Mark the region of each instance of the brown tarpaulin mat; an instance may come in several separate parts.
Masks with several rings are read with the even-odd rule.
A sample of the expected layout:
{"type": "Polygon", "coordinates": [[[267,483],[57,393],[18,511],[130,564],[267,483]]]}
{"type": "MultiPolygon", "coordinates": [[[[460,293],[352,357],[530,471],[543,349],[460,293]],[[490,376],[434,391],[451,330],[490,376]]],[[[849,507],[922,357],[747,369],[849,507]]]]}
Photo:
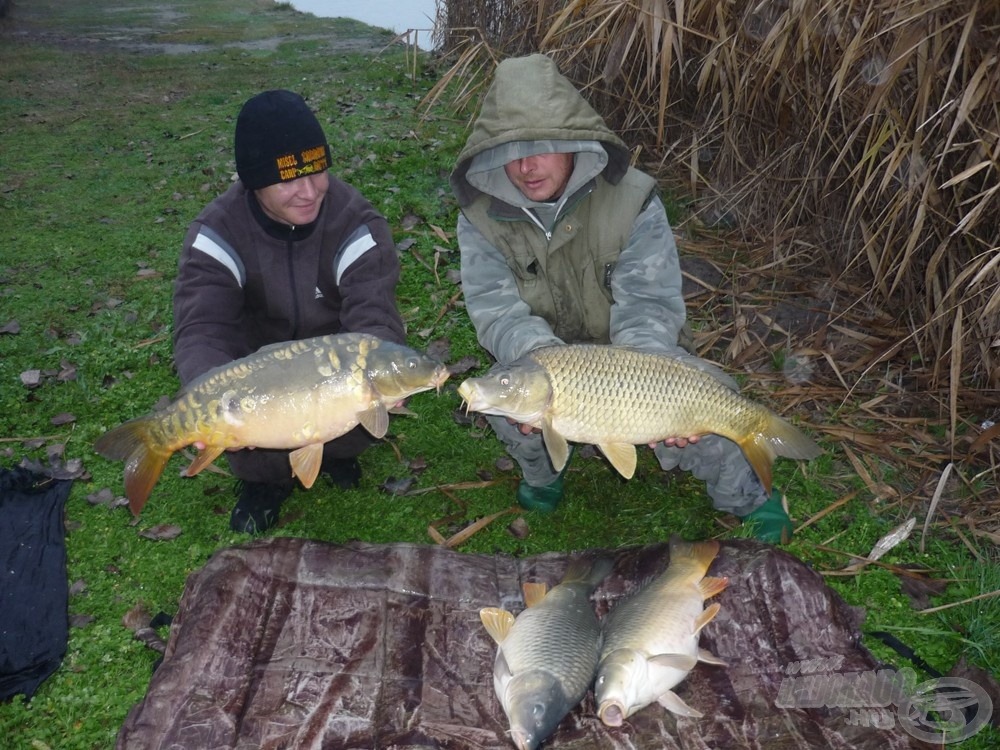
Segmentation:
{"type": "MultiPolygon", "coordinates": [[[[278,538],[220,551],[189,579],[172,627],[164,661],[154,674],[145,699],[131,710],[118,736],[118,748],[209,750],[216,748],[510,748],[505,718],[492,690],[495,646],[479,622],[479,608],[498,605],[521,611],[520,582],[534,579],[556,584],[566,566],[567,554],[547,554],[526,558],[465,554],[440,547],[404,544],[339,546],[300,539],[278,538]]],[[[730,585],[718,598],[722,612],[703,631],[701,645],[729,662],[729,668],[700,664],[676,690],[687,703],[705,714],[698,720],[674,716],[655,704],[632,716],[621,729],[606,729],[595,716],[592,693],[567,717],[543,748],[907,748],[911,739],[898,727],[876,730],[845,708],[780,708],[775,705],[783,681],[812,664],[833,664],[840,674],[874,669],[877,662],[859,643],[859,617],[806,565],[776,548],[739,540],[725,542],[709,574],[730,577],[730,585]]],[[[614,603],[667,565],[667,544],[614,551],[615,569],[595,593],[595,608],[602,617],[614,603]]]]}

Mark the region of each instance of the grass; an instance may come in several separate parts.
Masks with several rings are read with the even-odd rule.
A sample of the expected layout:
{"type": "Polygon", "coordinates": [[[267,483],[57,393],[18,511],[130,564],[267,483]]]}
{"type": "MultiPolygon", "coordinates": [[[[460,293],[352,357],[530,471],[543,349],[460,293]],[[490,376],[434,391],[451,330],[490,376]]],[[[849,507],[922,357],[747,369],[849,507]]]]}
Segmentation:
{"type": "MultiPolygon", "coordinates": [[[[16,5],[4,33],[4,87],[0,96],[0,212],[0,327],[16,320],[20,332],[0,335],[0,460],[9,467],[25,457],[43,461],[54,445],[84,464],[67,506],[69,578],[83,587],[70,604],[75,623],[63,665],[27,704],[19,699],[0,707],[0,731],[15,747],[85,749],[110,748],[126,713],[144,694],[156,655],[132,639],[120,618],[139,601],[154,612],[174,613],[186,578],[217,550],[247,540],[228,530],[232,479],[212,472],[182,480],[183,457],[173,458],[137,525],[125,509],[89,504],[88,497],[107,487],[120,494],[122,466],[97,457],[90,446],[103,431],[150,409],[177,389],[170,348],[171,294],[177,256],[188,223],[232,178],[231,133],[237,108],[251,93],[274,86],[299,90],[317,108],[332,143],[335,170],[365,193],[393,225],[404,267],[399,299],[414,347],[446,347],[449,362],[472,356],[487,364],[456,293],[455,209],[446,178],[465,137],[462,119],[440,106],[424,121],[415,106],[435,82],[435,71],[425,57],[414,77],[404,51],[394,47],[376,56],[338,46],[345,39],[372,38],[375,49],[391,37],[352,23],[301,16],[283,6],[260,1],[208,0],[118,7],[104,0],[40,1],[16,5]],[[206,45],[181,55],[171,47],[129,50],[108,41],[122,33],[143,44],[206,45]],[[183,530],[172,542],[144,539],[138,532],[166,522],[183,530]],[[21,374],[41,370],[38,387],[23,386],[21,374]]],[[[278,534],[332,541],[431,542],[427,527],[453,515],[439,530],[446,536],[478,518],[511,506],[517,476],[499,463],[504,451],[488,430],[456,420],[460,402],[452,383],[441,395],[419,394],[410,404],[417,417],[395,419],[388,443],[363,454],[364,487],[348,494],[318,487],[290,498],[278,534]],[[423,494],[390,495],[381,485],[408,476],[423,494]],[[437,486],[486,480],[486,487],[444,492],[437,486]]],[[[568,476],[569,497],[551,519],[529,518],[530,535],[518,540],[499,520],[463,544],[463,551],[517,554],[659,542],[676,532],[688,538],[726,535],[699,482],[684,474],[662,475],[647,451],[632,482],[622,482],[600,459],[575,458],[568,476]]],[[[775,483],[788,493],[794,517],[802,523],[852,490],[859,496],[799,533],[787,550],[820,569],[844,567],[850,560],[818,546],[864,554],[909,513],[903,507],[874,503],[833,443],[824,457],[805,466],[779,461],[775,483]]],[[[849,602],[867,609],[866,630],[891,630],[943,673],[962,656],[995,673],[1000,669],[1000,651],[992,624],[1000,620],[997,598],[926,615],[915,614],[894,573],[873,566],[858,576],[828,579],[849,602]]],[[[998,587],[1000,574],[995,552],[977,548],[979,560],[949,534],[937,531],[924,554],[909,539],[882,559],[889,564],[920,564],[958,582],[934,603],[958,601],[998,587]]],[[[998,734],[985,731],[962,746],[988,748],[998,734]]],[[[898,654],[866,640],[878,657],[899,664],[898,654]]]]}

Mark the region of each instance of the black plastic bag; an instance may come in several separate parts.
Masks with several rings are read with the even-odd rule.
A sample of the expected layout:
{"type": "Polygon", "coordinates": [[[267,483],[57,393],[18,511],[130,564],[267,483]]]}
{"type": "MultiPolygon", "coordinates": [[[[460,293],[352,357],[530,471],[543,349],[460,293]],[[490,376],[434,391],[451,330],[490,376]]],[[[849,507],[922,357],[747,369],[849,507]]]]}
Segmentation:
{"type": "Polygon", "coordinates": [[[68,593],[63,510],[72,485],[71,481],[57,480],[20,468],[9,470],[0,468],[0,612],[0,700],[7,700],[19,693],[31,698],[42,682],[58,669],[66,652],[68,637],[68,593]]]}

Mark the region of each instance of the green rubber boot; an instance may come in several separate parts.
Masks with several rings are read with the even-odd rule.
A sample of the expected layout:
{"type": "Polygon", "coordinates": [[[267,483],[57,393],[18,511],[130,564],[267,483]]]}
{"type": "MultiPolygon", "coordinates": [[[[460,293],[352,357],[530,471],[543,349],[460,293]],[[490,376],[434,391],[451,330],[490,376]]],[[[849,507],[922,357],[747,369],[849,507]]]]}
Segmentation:
{"type": "Polygon", "coordinates": [[[547,485],[537,487],[529,485],[523,478],[519,484],[516,498],[519,505],[523,508],[544,513],[553,513],[564,496],[564,480],[561,473],[553,482],[547,485]]]}
{"type": "Polygon", "coordinates": [[[767,501],[742,519],[743,523],[751,528],[752,538],[773,544],[780,544],[787,543],[791,538],[793,531],[793,526],[790,518],[784,509],[780,492],[775,490],[767,501]]]}

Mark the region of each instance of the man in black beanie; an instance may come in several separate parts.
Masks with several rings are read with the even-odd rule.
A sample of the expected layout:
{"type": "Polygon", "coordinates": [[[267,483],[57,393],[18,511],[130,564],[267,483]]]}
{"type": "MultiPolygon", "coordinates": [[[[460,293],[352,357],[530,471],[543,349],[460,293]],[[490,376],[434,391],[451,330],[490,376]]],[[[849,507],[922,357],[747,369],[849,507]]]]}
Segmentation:
{"type": "MultiPolygon", "coordinates": [[[[330,174],[331,154],[322,127],[302,97],[290,91],[274,90],[255,95],[242,106],[235,127],[235,158],[239,180],[201,211],[186,234],[174,290],[174,357],[182,385],[210,369],[248,355],[268,344],[343,332],[367,333],[396,343],[405,343],[404,327],[394,297],[401,269],[388,223],[358,191],[330,174]]],[[[295,488],[288,469],[288,451],[245,448],[225,454],[237,482],[238,499],[229,522],[234,530],[257,534],[276,524],[281,504],[295,488]]],[[[356,457],[373,441],[360,426],[325,445],[322,473],[343,490],[358,485],[361,471],[356,457]]]]}

